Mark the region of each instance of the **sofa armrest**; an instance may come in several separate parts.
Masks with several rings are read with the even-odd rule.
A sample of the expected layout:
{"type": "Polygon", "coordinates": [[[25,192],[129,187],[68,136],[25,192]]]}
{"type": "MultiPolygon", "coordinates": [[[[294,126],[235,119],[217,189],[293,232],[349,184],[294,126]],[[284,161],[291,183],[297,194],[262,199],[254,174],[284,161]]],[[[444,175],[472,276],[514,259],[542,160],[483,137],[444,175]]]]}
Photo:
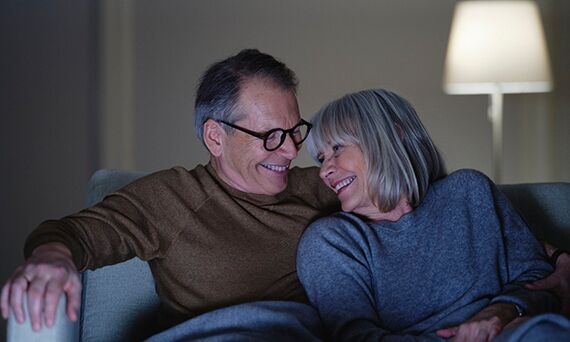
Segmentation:
{"type": "Polygon", "coordinates": [[[27,310],[26,298],[24,298],[24,308],[26,320],[24,323],[20,324],[17,322],[11,311],[8,319],[7,328],[7,342],[22,342],[45,341],[64,342],[79,341],[79,322],[72,322],[67,316],[65,312],[65,307],[66,301],[64,296],[62,295],[59,302],[54,326],[50,328],[43,326],[41,330],[35,333],[32,329],[27,310]]]}

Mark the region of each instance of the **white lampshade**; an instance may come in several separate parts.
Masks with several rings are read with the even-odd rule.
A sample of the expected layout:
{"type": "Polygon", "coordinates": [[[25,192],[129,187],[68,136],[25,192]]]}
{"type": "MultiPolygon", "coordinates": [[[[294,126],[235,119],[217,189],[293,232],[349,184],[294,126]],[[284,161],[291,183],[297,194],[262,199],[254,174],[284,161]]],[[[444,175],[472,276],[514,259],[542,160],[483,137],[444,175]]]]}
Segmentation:
{"type": "Polygon", "coordinates": [[[456,6],[451,28],[445,65],[444,78],[444,90],[450,94],[490,94],[498,91],[504,93],[546,92],[552,90],[552,78],[544,34],[537,5],[531,1],[460,1],[456,6]]]}

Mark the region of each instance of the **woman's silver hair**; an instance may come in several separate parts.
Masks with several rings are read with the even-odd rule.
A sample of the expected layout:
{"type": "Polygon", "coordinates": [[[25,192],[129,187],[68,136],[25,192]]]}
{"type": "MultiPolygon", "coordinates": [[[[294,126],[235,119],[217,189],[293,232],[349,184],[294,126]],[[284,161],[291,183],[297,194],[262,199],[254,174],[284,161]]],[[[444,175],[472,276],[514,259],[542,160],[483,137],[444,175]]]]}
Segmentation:
{"type": "Polygon", "coordinates": [[[399,95],[383,89],[375,89],[349,94],[326,105],[317,112],[312,120],[313,127],[307,141],[307,146],[310,154],[316,160],[326,146],[353,144],[359,146],[367,163],[368,179],[368,191],[377,207],[384,213],[394,209],[402,195],[406,196],[411,206],[417,207],[424,198],[430,183],[446,175],[446,171],[443,159],[411,104],[399,95]]]}

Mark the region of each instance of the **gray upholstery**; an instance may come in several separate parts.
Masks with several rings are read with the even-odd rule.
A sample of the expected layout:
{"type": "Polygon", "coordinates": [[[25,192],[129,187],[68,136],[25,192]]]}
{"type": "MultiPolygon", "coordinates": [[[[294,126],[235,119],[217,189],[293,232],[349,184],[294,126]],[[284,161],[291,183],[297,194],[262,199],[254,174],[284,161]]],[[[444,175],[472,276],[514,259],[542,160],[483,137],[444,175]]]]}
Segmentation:
{"type": "MultiPolygon", "coordinates": [[[[134,258],[125,262],[92,271],[85,271],[82,276],[83,289],[82,296],[81,322],[79,331],[82,341],[117,341],[140,340],[157,332],[155,314],[160,303],[154,288],[154,282],[148,264],[137,258],[134,258]],[[119,324],[108,324],[111,322],[122,322],[119,324]]],[[[143,173],[116,171],[118,170],[99,170],[92,177],[88,186],[87,207],[100,201],[108,194],[144,175],[143,173]]]]}
{"type": "Polygon", "coordinates": [[[526,221],[529,226],[538,238],[547,241],[556,246],[570,251],[570,183],[559,183],[537,183],[525,184],[503,185],[498,186],[502,192],[506,194],[509,199],[526,221]]]}
{"type": "MultiPolygon", "coordinates": [[[[82,341],[125,341],[140,340],[156,331],[155,316],[159,303],[150,271],[147,264],[136,258],[126,262],[92,271],[88,271],[83,274],[84,289],[78,339],[82,341]]],[[[500,189],[506,194],[528,223],[536,235],[562,248],[570,249],[570,183],[535,183],[530,184],[501,185],[500,189]]],[[[100,170],[94,174],[89,184],[87,205],[91,205],[97,202],[110,192],[119,188],[144,174],[140,173],[111,170],[100,170]]],[[[23,325],[11,324],[9,329],[13,329],[11,341],[30,341],[29,336],[38,336],[30,333],[29,326],[23,325]],[[14,334],[14,330],[26,330],[21,332],[14,334]]],[[[64,321],[65,317],[58,317],[58,321],[64,321]]],[[[73,329],[67,326],[62,329],[73,329]]]]}

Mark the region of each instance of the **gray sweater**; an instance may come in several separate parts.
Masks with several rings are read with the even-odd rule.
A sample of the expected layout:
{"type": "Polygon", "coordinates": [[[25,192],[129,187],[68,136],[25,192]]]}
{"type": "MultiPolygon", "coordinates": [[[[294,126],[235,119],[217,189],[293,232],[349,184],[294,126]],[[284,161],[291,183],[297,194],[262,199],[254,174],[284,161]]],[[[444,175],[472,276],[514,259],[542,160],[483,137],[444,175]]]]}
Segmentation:
{"type": "Polygon", "coordinates": [[[352,214],[340,213],[316,221],[304,233],[298,249],[298,274],[311,303],[318,309],[326,329],[337,340],[426,340],[437,339],[434,333],[438,329],[462,323],[488,305],[494,302],[503,301],[517,304],[529,314],[535,314],[555,309],[558,304],[554,296],[546,292],[534,292],[523,289],[523,284],[542,278],[552,271],[541,247],[516,211],[488,178],[474,170],[461,170],[433,183],[421,205],[395,222],[386,221],[368,222],[352,214]]]}

